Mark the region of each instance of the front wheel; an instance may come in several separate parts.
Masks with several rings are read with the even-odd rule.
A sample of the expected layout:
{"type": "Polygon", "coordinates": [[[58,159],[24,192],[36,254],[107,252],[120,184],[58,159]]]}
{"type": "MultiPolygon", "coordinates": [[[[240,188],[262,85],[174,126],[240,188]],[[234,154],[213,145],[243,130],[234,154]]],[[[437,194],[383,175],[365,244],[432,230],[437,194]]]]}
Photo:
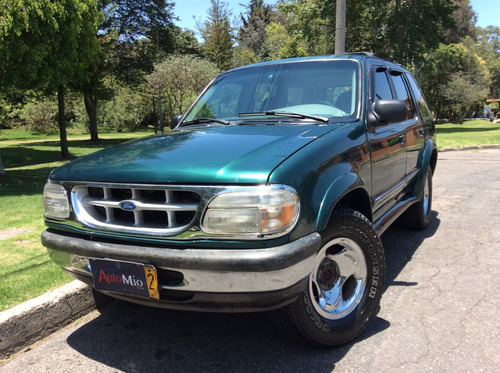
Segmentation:
{"type": "Polygon", "coordinates": [[[375,313],[379,305],[385,277],[385,258],[382,244],[370,222],[359,212],[349,209],[337,209],[333,214],[328,227],[322,235],[322,246],[317,255],[307,286],[295,302],[285,307],[282,311],[288,324],[293,325],[300,334],[313,343],[332,346],[343,344],[353,339],[361,333],[375,313]]]}

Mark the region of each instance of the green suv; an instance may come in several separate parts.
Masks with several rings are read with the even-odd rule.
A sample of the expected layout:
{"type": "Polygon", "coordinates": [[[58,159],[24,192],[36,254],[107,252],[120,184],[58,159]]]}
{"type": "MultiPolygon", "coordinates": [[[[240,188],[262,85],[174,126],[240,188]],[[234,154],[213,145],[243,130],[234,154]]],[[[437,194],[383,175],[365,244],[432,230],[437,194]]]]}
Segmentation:
{"type": "Polygon", "coordinates": [[[44,211],[47,228],[41,238],[54,262],[93,288],[96,298],[103,294],[143,304],[175,309],[232,312],[278,310],[282,322],[315,344],[339,345],[356,337],[375,314],[382,294],[385,274],[384,250],[379,237],[398,217],[412,229],[424,229],[429,224],[432,195],[432,177],[437,161],[434,120],[413,75],[402,67],[362,52],[340,55],[281,60],[241,67],[224,73],[212,81],[186,113],[172,118],[172,131],[119,145],[78,159],[52,171],[44,190],[44,211]]]}

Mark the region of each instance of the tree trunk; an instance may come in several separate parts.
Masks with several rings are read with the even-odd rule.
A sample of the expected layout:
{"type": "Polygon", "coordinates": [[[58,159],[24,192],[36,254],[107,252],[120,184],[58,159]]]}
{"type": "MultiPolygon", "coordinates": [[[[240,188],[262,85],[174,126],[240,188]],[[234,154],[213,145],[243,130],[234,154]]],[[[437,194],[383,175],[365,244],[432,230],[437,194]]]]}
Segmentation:
{"type": "Polygon", "coordinates": [[[98,100],[96,96],[86,93],[84,95],[84,100],[86,111],[88,115],[89,119],[89,130],[91,137],[91,141],[99,141],[98,135],[97,124],[97,106],[98,100]]]}
{"type": "Polygon", "coordinates": [[[335,54],[345,53],[345,39],[346,17],[346,0],[336,0],[336,22],[335,45],[335,54]]]}
{"type": "Polygon", "coordinates": [[[6,176],[5,175],[5,173],[1,158],[1,154],[0,157],[0,177],[6,176]]]}
{"type": "Polygon", "coordinates": [[[62,158],[66,158],[70,155],[68,148],[67,136],[65,124],[65,105],[64,101],[65,93],[65,89],[63,85],[59,85],[58,90],[58,121],[60,134],[60,138],[61,154],[62,158]]]}

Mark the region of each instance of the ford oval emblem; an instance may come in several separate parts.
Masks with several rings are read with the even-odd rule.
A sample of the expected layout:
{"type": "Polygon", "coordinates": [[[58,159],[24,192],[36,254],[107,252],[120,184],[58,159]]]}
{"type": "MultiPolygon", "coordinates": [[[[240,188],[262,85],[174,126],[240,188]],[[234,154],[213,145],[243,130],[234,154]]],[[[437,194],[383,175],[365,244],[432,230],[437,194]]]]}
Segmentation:
{"type": "Polygon", "coordinates": [[[137,205],[132,201],[123,201],[121,202],[120,202],[119,206],[122,210],[129,211],[133,211],[137,209],[137,205]]]}

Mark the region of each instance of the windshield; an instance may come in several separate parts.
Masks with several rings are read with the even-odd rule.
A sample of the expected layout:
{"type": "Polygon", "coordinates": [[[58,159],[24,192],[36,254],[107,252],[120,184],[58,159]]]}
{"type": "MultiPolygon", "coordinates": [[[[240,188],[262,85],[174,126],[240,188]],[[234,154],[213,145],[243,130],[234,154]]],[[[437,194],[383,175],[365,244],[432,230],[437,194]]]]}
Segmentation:
{"type": "MultiPolygon", "coordinates": [[[[359,97],[358,78],[358,65],[355,61],[344,60],[338,61],[317,60],[300,62],[264,65],[227,72],[216,78],[210,86],[191,108],[181,124],[195,121],[200,118],[214,118],[226,120],[249,120],[265,116],[281,116],[276,113],[293,113],[327,118],[331,121],[345,121],[357,118],[359,97]]],[[[302,118],[302,120],[309,120],[312,118],[302,118]]]]}

